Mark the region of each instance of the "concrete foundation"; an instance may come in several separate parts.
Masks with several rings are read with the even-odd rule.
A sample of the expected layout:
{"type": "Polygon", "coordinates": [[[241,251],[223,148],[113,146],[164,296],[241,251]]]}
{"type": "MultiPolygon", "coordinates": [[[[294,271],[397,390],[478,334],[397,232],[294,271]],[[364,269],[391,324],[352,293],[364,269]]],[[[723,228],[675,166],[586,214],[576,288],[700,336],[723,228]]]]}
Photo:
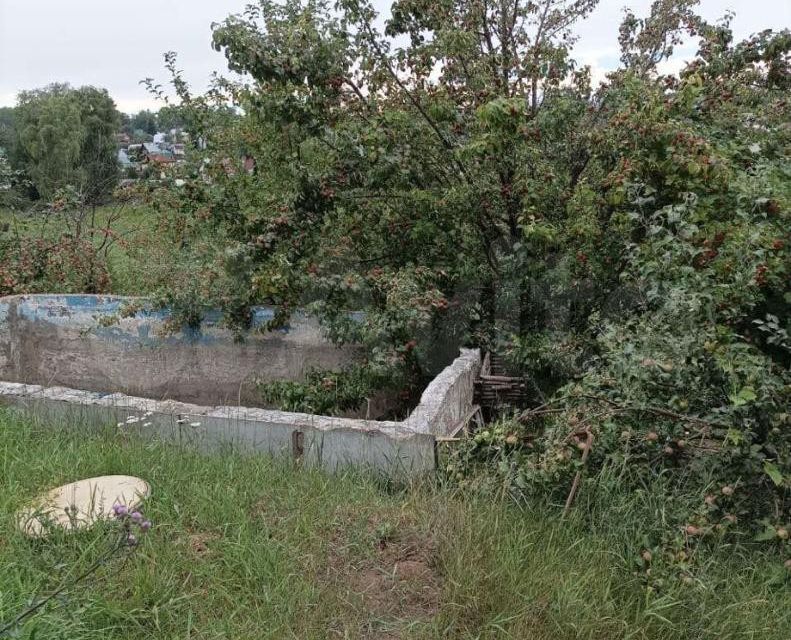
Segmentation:
{"type": "Polygon", "coordinates": [[[220,314],[210,314],[197,330],[169,331],[166,324],[168,314],[161,311],[141,310],[128,314],[123,311],[136,300],[117,296],[72,295],[31,295],[0,298],[0,379],[48,386],[56,385],[108,392],[119,392],[161,399],[171,398],[198,404],[240,404],[256,406],[260,400],[254,381],[301,380],[308,368],[337,369],[353,361],[357,354],[355,348],[340,348],[325,340],[316,319],[298,312],[294,314],[288,327],[273,331],[258,331],[275,315],[275,308],[257,307],[254,312],[252,328],[241,341],[222,325],[220,314]]]}
{"type": "MultiPolygon", "coordinates": [[[[303,462],[332,470],[349,465],[367,467],[393,475],[416,475],[435,468],[435,439],[450,433],[472,408],[473,386],[481,364],[478,350],[465,350],[427,386],[418,405],[404,421],[380,421],[310,415],[242,406],[250,377],[299,379],[307,366],[337,367],[355,358],[354,350],[340,350],[323,340],[316,320],[299,314],[285,332],[252,336],[253,343],[240,344],[215,321],[194,334],[161,335],[163,315],[141,312],[110,325],[100,319],[117,313],[125,302],[124,298],[93,296],[18,296],[0,299],[0,403],[18,407],[44,419],[64,424],[90,422],[117,425],[117,429],[210,449],[227,445],[242,451],[289,455],[303,462]],[[188,402],[193,397],[200,397],[201,403],[188,402]],[[202,388],[215,387],[207,394],[202,388]]],[[[261,308],[256,313],[259,325],[275,311],[261,308]]]]}

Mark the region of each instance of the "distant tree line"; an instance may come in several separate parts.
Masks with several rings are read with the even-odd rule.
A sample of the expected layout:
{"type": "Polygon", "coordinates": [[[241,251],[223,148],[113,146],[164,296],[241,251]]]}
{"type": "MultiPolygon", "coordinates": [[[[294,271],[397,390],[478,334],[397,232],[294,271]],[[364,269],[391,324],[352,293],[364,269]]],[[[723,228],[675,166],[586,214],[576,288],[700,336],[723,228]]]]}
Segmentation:
{"type": "Polygon", "coordinates": [[[157,132],[165,132],[175,129],[183,128],[185,124],[178,107],[170,105],[165,105],[157,112],[146,109],[133,114],[121,114],[121,131],[129,136],[132,142],[140,143],[150,141],[157,132]]]}
{"type": "Polygon", "coordinates": [[[43,88],[20,92],[15,109],[4,108],[0,117],[0,147],[13,168],[24,173],[28,179],[29,197],[52,199],[58,191],[68,186],[76,190],[87,204],[97,204],[107,199],[118,179],[116,134],[120,125],[120,114],[107,90],[89,86],[74,88],[66,84],[53,84],[43,88]]]}
{"type": "Polygon", "coordinates": [[[131,115],[120,113],[107,90],[90,86],[76,88],[61,83],[19,93],[16,107],[0,107],[0,154],[9,168],[26,179],[17,181],[17,190],[30,199],[52,200],[59,191],[67,187],[72,188],[84,204],[95,205],[107,201],[120,176],[117,159],[118,133],[126,133],[132,142],[149,142],[155,133],[182,127],[178,107],[167,105],[158,112],[143,110],[131,115]]]}

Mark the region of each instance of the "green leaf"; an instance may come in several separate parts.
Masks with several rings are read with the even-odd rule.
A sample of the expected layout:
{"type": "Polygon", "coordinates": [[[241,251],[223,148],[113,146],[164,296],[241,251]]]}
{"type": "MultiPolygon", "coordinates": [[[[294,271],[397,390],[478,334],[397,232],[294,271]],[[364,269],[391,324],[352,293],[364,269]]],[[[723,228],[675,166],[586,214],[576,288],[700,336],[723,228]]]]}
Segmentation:
{"type": "Polygon", "coordinates": [[[757,396],[753,387],[751,386],[745,386],[737,394],[733,394],[729,397],[734,406],[742,406],[756,400],[757,396]]]}
{"type": "Polygon", "coordinates": [[[766,527],[763,532],[760,533],[755,536],[754,540],[759,542],[764,541],[768,541],[776,539],[776,532],[775,528],[770,525],[766,525],[766,527]]]}
{"type": "Polygon", "coordinates": [[[776,486],[781,486],[783,483],[783,476],[777,466],[771,462],[765,461],[763,467],[765,473],[769,476],[776,486]]]}

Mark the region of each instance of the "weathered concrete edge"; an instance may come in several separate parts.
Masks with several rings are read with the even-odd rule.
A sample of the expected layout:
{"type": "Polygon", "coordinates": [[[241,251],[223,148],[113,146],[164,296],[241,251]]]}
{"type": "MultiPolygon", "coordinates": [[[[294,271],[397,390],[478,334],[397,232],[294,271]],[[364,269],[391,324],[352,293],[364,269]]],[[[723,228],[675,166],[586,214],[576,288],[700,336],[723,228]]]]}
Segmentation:
{"type": "Polygon", "coordinates": [[[469,412],[473,405],[474,382],[480,372],[481,364],[481,355],[479,349],[460,349],[460,355],[452,363],[440,372],[424,390],[419,404],[406,420],[402,423],[409,432],[428,433],[438,436],[447,435],[469,412]]]}
{"type": "MultiPolygon", "coordinates": [[[[171,311],[164,309],[154,309],[141,298],[78,294],[0,296],[0,380],[50,386],[54,385],[109,393],[120,392],[135,396],[176,399],[193,404],[263,406],[258,383],[276,380],[301,380],[312,367],[335,370],[357,360],[362,353],[358,345],[333,345],[317,317],[303,310],[294,310],[286,326],[268,331],[262,330],[278,311],[274,306],[252,307],[253,326],[242,339],[227,327],[219,310],[207,311],[199,327],[174,330],[166,324],[171,311]],[[130,306],[141,305],[132,313],[122,311],[130,306]]],[[[390,398],[383,394],[365,408],[375,419],[387,408],[390,398]]],[[[349,417],[370,417],[361,412],[349,417]]]]}
{"type": "Polygon", "coordinates": [[[386,423],[380,428],[362,428],[355,424],[361,421],[234,407],[206,407],[171,401],[159,401],[120,394],[105,394],[65,388],[0,382],[0,403],[14,406],[44,421],[64,425],[89,423],[118,426],[119,434],[127,433],[144,437],[154,437],[207,450],[229,447],[243,453],[265,453],[298,458],[306,464],[320,466],[332,471],[351,466],[371,469],[391,475],[415,476],[435,469],[434,438],[431,434],[408,433],[394,426],[401,423],[386,423]]]}
{"type": "Polygon", "coordinates": [[[420,403],[407,420],[401,422],[352,419],[242,407],[196,405],[169,400],[161,401],[117,393],[108,394],[61,387],[47,387],[0,381],[0,402],[14,405],[43,418],[54,418],[61,421],[94,419],[108,424],[125,423],[120,430],[158,436],[211,449],[223,445],[239,446],[242,450],[294,455],[307,463],[333,470],[345,466],[369,467],[393,475],[416,475],[435,469],[435,435],[441,435],[472,405],[472,383],[481,363],[478,350],[462,350],[461,355],[440,373],[424,391],[420,403]],[[137,420],[126,425],[129,417],[137,420]]]}

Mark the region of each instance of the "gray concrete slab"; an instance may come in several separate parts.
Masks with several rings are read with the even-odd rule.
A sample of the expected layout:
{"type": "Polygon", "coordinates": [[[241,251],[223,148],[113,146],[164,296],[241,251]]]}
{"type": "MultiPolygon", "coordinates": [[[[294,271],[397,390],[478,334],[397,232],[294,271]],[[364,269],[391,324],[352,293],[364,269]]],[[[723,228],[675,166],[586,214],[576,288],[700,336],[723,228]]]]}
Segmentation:
{"type": "MultiPolygon", "coordinates": [[[[136,325],[124,325],[121,333],[99,333],[79,336],[74,328],[87,325],[86,311],[108,313],[122,302],[120,298],[56,296],[45,303],[34,296],[0,297],[0,403],[17,407],[44,420],[68,425],[88,422],[113,426],[119,430],[206,449],[230,447],[241,452],[288,455],[303,463],[334,470],[350,465],[372,469],[392,475],[419,475],[435,468],[435,438],[449,433],[472,408],[474,381],[480,370],[480,351],[466,349],[425,388],[419,404],[404,421],[378,421],[287,412],[239,405],[239,394],[232,405],[224,403],[228,390],[219,392],[217,403],[190,403],[189,385],[178,387],[183,393],[176,399],[156,399],[162,388],[158,373],[169,366],[207,356],[188,337],[151,338],[152,319],[141,318],[136,325]],[[120,393],[130,386],[140,394],[120,393]],[[47,368],[47,363],[53,363],[52,373],[47,368]]],[[[280,361],[279,375],[297,375],[304,362],[296,365],[296,356],[275,355],[278,351],[306,349],[325,366],[333,357],[338,365],[351,355],[340,352],[322,360],[330,352],[314,321],[299,315],[290,338],[277,342],[256,342],[258,366],[280,361]]],[[[211,357],[225,360],[200,369],[204,386],[208,381],[220,388],[236,375],[245,375],[249,361],[242,358],[241,374],[234,371],[234,362],[241,352],[229,341],[221,328],[210,328],[202,340],[211,345],[211,357]]]]}

